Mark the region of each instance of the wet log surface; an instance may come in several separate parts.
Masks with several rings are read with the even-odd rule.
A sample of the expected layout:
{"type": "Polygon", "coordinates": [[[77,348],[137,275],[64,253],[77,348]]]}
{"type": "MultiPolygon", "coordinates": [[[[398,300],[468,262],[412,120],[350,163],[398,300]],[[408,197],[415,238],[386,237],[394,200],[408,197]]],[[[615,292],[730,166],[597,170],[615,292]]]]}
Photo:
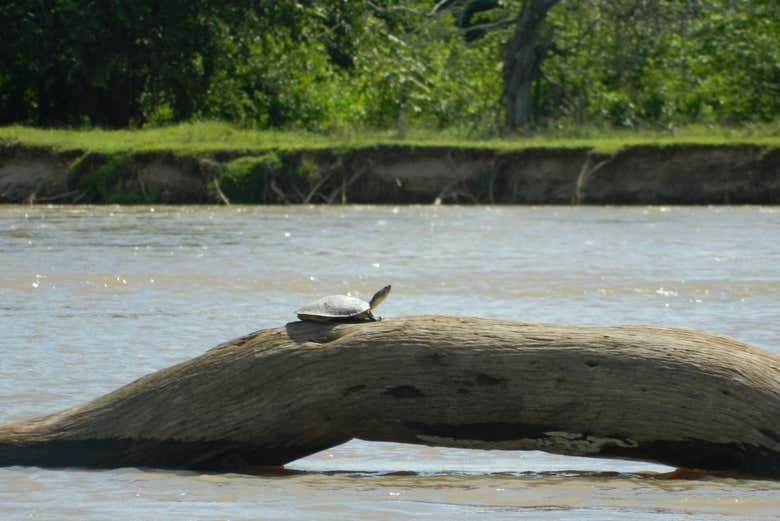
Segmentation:
{"type": "Polygon", "coordinates": [[[52,415],[0,425],[0,465],[71,466],[101,468],[132,466],[242,472],[258,465],[281,465],[354,438],[456,447],[517,450],[537,449],[559,454],[646,460],[680,467],[729,471],[755,477],[780,478],[780,356],[730,338],[690,329],[648,326],[583,327],[445,316],[416,316],[356,324],[290,323],[283,327],[259,331],[217,346],[199,357],[151,374],[98,399],[52,415]]]}

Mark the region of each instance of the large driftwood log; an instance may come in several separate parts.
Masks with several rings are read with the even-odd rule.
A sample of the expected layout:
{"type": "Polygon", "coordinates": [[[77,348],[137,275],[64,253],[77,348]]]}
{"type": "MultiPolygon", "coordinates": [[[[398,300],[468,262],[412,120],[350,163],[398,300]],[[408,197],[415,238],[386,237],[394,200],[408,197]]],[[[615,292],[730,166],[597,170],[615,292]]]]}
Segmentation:
{"type": "Polygon", "coordinates": [[[92,402],[52,415],[0,426],[0,465],[108,467],[133,466],[242,471],[256,465],[280,465],[355,438],[444,446],[498,449],[538,449],[558,454],[640,459],[682,467],[729,471],[764,477],[780,477],[780,357],[730,338],[689,329],[643,326],[585,327],[437,316],[394,318],[372,323],[335,325],[295,322],[279,328],[260,331],[223,344],[190,361],[153,373],[92,402]]]}

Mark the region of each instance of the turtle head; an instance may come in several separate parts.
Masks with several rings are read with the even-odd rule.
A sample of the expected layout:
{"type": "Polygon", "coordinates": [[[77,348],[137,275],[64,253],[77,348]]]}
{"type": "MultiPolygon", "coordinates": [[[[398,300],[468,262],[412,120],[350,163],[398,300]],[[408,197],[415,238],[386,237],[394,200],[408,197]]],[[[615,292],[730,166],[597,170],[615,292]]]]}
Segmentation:
{"type": "Polygon", "coordinates": [[[387,285],[375,293],[371,299],[369,305],[371,310],[375,309],[389,294],[391,289],[391,285],[387,285]]]}

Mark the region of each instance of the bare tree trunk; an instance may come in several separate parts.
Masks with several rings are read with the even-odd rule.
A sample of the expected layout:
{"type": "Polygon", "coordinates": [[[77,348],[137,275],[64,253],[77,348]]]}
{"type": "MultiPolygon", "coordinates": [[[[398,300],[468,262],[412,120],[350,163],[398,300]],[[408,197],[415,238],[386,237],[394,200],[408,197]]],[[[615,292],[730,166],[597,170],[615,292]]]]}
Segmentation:
{"type": "Polygon", "coordinates": [[[298,322],[258,332],[225,343],[196,358],[149,375],[96,400],[56,414],[0,426],[0,465],[84,466],[91,467],[139,466],[242,471],[256,465],[279,465],[355,438],[444,446],[518,450],[537,449],[553,453],[648,460],[682,467],[732,471],[754,476],[780,478],[780,357],[730,338],[689,329],[643,326],[585,327],[438,316],[393,318],[371,323],[334,325],[298,322]]]}
{"type": "Polygon", "coordinates": [[[504,92],[505,112],[505,124],[508,129],[529,128],[534,122],[531,99],[531,90],[533,82],[538,76],[541,62],[550,42],[539,42],[539,32],[547,13],[559,0],[525,0],[517,19],[512,37],[505,45],[503,55],[504,92]]]}

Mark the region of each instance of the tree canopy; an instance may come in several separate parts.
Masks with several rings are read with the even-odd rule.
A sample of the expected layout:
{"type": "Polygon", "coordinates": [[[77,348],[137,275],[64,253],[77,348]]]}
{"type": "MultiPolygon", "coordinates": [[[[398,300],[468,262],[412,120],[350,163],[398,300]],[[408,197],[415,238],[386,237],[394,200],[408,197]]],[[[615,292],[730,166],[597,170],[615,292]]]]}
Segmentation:
{"type": "Polygon", "coordinates": [[[134,2],[82,0],[18,0],[0,5],[4,37],[0,42],[0,124],[20,123],[44,126],[138,126],[204,118],[228,120],[248,127],[323,130],[346,128],[455,128],[488,135],[512,126],[512,106],[528,115],[523,126],[560,128],[585,124],[624,127],[667,126],[695,122],[729,124],[773,120],[780,114],[780,7],[777,0],[457,0],[392,2],[388,0],[228,0],[138,0],[134,2]],[[513,65],[530,61],[521,102],[510,103],[513,65]],[[523,17],[544,6],[544,11],[534,26],[520,24],[523,17]],[[515,52],[524,44],[529,50],[526,54],[515,52]]]}

